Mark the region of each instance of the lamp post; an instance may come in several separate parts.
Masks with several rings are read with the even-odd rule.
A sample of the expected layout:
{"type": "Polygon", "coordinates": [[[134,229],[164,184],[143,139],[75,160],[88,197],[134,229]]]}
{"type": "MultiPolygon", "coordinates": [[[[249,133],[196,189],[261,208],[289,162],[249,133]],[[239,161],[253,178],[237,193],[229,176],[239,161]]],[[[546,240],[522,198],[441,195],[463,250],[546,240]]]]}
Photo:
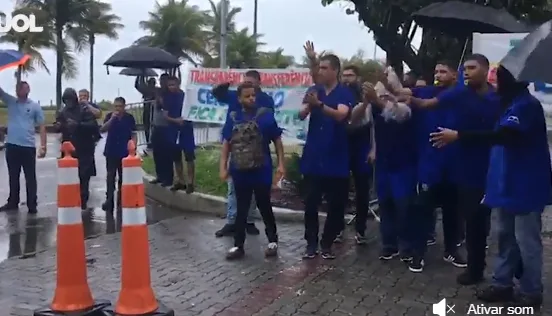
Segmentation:
{"type": "Polygon", "coordinates": [[[220,68],[223,69],[227,67],[227,25],[228,7],[229,5],[228,0],[221,0],[221,11],[220,16],[221,14],[220,21],[221,25],[220,26],[221,31],[220,36],[220,51],[219,55],[220,63],[220,68]]]}

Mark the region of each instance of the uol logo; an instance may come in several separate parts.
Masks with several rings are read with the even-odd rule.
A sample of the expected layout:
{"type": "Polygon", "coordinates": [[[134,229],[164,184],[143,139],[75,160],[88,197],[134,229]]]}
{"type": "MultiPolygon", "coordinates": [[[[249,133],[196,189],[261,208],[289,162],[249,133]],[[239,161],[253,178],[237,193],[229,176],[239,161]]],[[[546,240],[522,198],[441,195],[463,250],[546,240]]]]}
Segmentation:
{"type": "Polygon", "coordinates": [[[455,313],[454,309],[455,305],[447,305],[446,300],[447,299],[442,299],[440,302],[432,305],[432,311],[434,315],[443,316],[445,316],[450,313],[455,313]]]}
{"type": "Polygon", "coordinates": [[[34,14],[29,15],[19,14],[9,17],[4,14],[0,14],[0,33],[6,33],[13,29],[16,32],[30,32],[34,33],[43,32],[43,27],[36,26],[36,18],[34,14]]]}

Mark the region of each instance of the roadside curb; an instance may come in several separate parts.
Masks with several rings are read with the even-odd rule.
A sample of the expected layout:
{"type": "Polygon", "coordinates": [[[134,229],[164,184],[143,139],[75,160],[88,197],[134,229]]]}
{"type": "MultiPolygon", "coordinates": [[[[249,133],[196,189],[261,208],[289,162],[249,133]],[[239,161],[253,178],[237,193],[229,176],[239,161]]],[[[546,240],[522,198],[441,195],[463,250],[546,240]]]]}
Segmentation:
{"type": "MultiPolygon", "coordinates": [[[[145,195],[149,198],[166,206],[184,212],[194,212],[208,214],[213,214],[222,217],[226,216],[226,205],[227,201],[225,198],[196,192],[188,194],[182,191],[173,192],[168,189],[156,184],[149,183],[154,177],[144,173],[143,180],[144,178],[145,195]]],[[[278,221],[287,222],[304,222],[303,211],[289,209],[277,207],[273,207],[275,216],[278,221]]],[[[327,217],[325,213],[319,211],[319,219],[323,220],[327,217]]],[[[351,218],[349,214],[346,219],[351,218]]]]}

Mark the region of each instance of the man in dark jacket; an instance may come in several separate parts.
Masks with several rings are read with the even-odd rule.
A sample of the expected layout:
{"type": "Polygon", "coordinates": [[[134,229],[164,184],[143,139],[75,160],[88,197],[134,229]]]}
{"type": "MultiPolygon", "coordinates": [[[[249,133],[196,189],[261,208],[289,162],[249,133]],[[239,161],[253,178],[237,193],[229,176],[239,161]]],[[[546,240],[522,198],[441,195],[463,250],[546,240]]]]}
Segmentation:
{"type": "Polygon", "coordinates": [[[95,145],[100,136],[99,130],[99,126],[93,113],[87,107],[80,104],[75,90],[71,88],[67,88],[62,95],[62,100],[66,106],[58,113],[56,120],[56,125],[62,136],[61,142],[70,141],[75,148],[74,157],[78,159],[79,165],[80,192],[81,194],[81,206],[83,210],[87,208],[87,204],[89,197],[89,184],[91,177],[96,174],[94,159],[95,145]]]}

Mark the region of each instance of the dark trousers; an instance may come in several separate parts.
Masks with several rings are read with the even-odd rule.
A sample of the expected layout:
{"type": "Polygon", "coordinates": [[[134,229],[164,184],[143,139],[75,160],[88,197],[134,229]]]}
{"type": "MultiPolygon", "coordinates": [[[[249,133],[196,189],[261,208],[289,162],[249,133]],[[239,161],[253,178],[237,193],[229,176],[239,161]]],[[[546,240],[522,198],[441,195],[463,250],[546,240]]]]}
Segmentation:
{"type": "Polygon", "coordinates": [[[174,152],[176,145],[171,143],[168,139],[169,132],[167,127],[154,127],[151,137],[153,149],[154,163],[157,179],[164,185],[170,186],[173,182],[174,171],[173,170],[173,162],[174,152]]]}
{"type": "Polygon", "coordinates": [[[486,246],[486,242],[490,227],[491,211],[487,206],[480,204],[484,194],[484,190],[465,188],[458,188],[458,205],[459,213],[463,213],[461,217],[465,220],[465,229],[468,271],[475,277],[482,277],[485,269],[486,246]]]}
{"type": "Polygon", "coordinates": [[[27,203],[28,208],[37,208],[37,189],[36,166],[36,149],[33,147],[25,147],[7,143],[6,146],[6,160],[8,169],[10,193],[9,193],[8,204],[12,206],[17,207],[20,201],[20,175],[22,169],[25,177],[27,203]]]}
{"type": "Polygon", "coordinates": [[[412,249],[412,244],[410,239],[409,241],[408,231],[409,225],[408,216],[412,213],[412,209],[414,205],[414,198],[406,198],[398,200],[387,199],[380,202],[380,231],[383,249],[398,250],[402,252],[410,252],[412,249]]]}
{"type": "Polygon", "coordinates": [[[408,225],[408,237],[411,242],[413,255],[417,257],[423,258],[427,250],[428,232],[435,232],[435,208],[434,208],[430,193],[422,190],[421,185],[418,185],[418,195],[415,202],[412,207],[411,212],[407,215],[408,225]]]}
{"type": "Polygon", "coordinates": [[[146,143],[150,144],[151,115],[151,105],[147,105],[145,104],[143,109],[142,118],[143,125],[146,139],[146,143]]]}
{"type": "MultiPolygon", "coordinates": [[[[441,207],[442,211],[442,222],[445,248],[445,252],[451,253],[455,253],[457,249],[458,237],[459,220],[457,202],[458,204],[458,193],[455,185],[448,183],[442,183],[426,187],[419,187],[418,193],[420,202],[420,207],[426,208],[424,212],[431,212],[432,215],[437,207],[441,207]]],[[[432,225],[428,227],[428,228],[424,236],[425,239],[432,234],[432,225]]]]}
{"type": "MultiPolygon", "coordinates": [[[[370,185],[372,180],[372,176],[371,172],[361,172],[353,170],[352,175],[353,180],[355,188],[355,201],[356,213],[355,224],[356,232],[360,233],[364,235],[366,228],[366,224],[368,217],[369,207],[370,189],[370,185]]],[[[344,226],[340,229],[343,230],[344,226]]]]}
{"type": "Polygon", "coordinates": [[[254,193],[256,203],[263,220],[265,227],[265,232],[269,242],[278,242],[276,223],[271,202],[271,184],[254,184],[234,182],[235,193],[237,202],[237,213],[235,223],[234,245],[237,247],[243,247],[245,241],[247,220],[248,215],[252,198],[254,193]]]}
{"type": "Polygon", "coordinates": [[[120,204],[120,196],[122,185],[122,174],[123,170],[122,165],[122,158],[118,157],[106,157],[106,167],[107,171],[106,180],[106,201],[108,209],[113,209],[115,200],[116,181],[116,177],[118,177],[117,182],[118,186],[118,190],[119,202],[120,204]]]}
{"type": "Polygon", "coordinates": [[[328,205],[326,219],[320,244],[323,249],[329,249],[332,245],[334,240],[341,230],[343,224],[344,214],[348,193],[348,178],[335,177],[315,176],[310,175],[305,177],[307,188],[307,193],[305,203],[304,223],[305,225],[305,238],[309,247],[317,247],[319,230],[318,211],[324,196],[328,205]]]}

